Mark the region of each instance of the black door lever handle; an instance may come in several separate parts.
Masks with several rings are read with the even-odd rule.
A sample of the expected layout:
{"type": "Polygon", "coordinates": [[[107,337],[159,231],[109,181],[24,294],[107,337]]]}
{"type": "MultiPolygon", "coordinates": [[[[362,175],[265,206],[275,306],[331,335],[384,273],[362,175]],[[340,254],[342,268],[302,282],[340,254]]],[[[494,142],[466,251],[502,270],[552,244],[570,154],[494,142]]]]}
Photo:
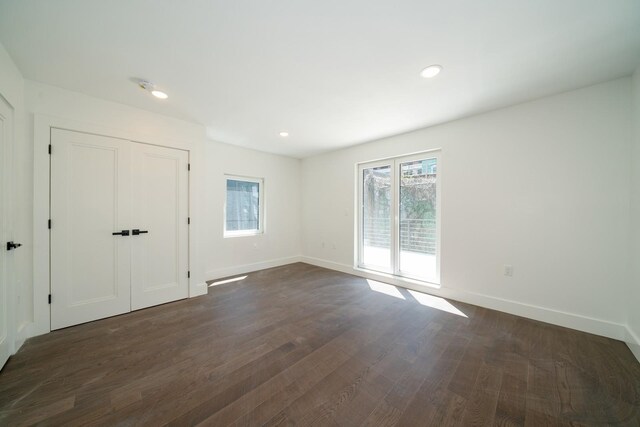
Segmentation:
{"type": "Polygon", "coordinates": [[[145,234],[149,232],[146,230],[132,229],[132,235],[134,235],[145,234]]]}
{"type": "Polygon", "coordinates": [[[14,243],[13,241],[9,241],[8,243],[7,241],[6,247],[7,251],[9,251],[17,248],[22,246],[22,244],[18,243],[14,243]]]}
{"type": "Polygon", "coordinates": [[[129,236],[129,230],[123,230],[120,232],[113,232],[112,235],[118,235],[125,236],[129,236]]]}

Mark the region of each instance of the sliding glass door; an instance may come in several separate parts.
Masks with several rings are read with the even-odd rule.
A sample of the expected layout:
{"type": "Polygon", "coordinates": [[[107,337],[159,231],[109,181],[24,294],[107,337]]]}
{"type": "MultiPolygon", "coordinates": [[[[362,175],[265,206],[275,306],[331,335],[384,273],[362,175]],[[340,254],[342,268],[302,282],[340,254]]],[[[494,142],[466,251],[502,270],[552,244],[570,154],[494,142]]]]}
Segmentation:
{"type": "Polygon", "coordinates": [[[362,164],[359,167],[359,206],[358,267],[438,284],[440,280],[440,183],[438,177],[439,161],[439,152],[431,152],[379,162],[362,164]]]}

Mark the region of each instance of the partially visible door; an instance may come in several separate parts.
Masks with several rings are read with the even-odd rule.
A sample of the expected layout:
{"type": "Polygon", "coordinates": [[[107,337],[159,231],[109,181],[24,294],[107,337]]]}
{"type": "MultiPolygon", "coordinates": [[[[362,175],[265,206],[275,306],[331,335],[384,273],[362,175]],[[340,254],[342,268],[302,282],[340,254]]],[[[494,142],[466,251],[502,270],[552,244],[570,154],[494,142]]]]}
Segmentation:
{"type": "Polygon", "coordinates": [[[52,128],[51,183],[51,217],[53,221],[51,232],[51,329],[57,329],[130,311],[130,237],[120,232],[128,231],[131,220],[131,143],[123,140],[52,128]]]}
{"type": "Polygon", "coordinates": [[[10,299],[12,295],[12,283],[13,277],[10,270],[12,254],[7,251],[6,243],[11,237],[9,215],[11,187],[7,181],[11,172],[11,150],[13,138],[13,111],[1,95],[0,97],[0,225],[0,268],[0,369],[5,364],[12,352],[13,328],[12,322],[13,308],[10,299]]]}
{"type": "Polygon", "coordinates": [[[131,243],[132,247],[131,284],[131,309],[135,310],[188,297],[188,151],[167,148],[144,144],[133,143],[133,201],[132,210],[133,214],[131,243]]]}

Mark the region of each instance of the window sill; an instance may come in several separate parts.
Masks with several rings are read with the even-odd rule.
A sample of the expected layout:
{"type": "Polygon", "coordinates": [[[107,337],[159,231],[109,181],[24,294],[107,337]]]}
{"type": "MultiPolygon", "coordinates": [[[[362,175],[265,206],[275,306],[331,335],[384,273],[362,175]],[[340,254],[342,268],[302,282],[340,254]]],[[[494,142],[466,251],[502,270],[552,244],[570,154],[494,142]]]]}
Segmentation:
{"type": "Polygon", "coordinates": [[[248,232],[234,233],[228,234],[230,233],[225,233],[223,234],[223,238],[227,238],[246,237],[255,237],[264,235],[264,232],[260,231],[261,232],[248,232]]]}

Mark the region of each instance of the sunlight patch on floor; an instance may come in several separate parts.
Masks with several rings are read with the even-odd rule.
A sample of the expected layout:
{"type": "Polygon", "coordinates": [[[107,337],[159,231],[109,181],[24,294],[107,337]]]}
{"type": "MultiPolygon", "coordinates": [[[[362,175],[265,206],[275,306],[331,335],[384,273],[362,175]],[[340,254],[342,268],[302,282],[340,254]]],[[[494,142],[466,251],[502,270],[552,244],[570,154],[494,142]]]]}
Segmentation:
{"type": "Polygon", "coordinates": [[[402,299],[406,299],[402,294],[398,288],[392,285],[368,279],[367,278],[367,282],[371,290],[391,296],[397,298],[402,299]]]}
{"type": "Polygon", "coordinates": [[[419,292],[411,290],[408,290],[409,293],[419,304],[433,308],[453,314],[467,318],[468,316],[454,306],[446,300],[442,298],[419,292]]]}
{"type": "Polygon", "coordinates": [[[243,280],[247,277],[249,277],[246,275],[244,276],[240,276],[233,278],[223,280],[214,282],[213,283],[208,286],[210,287],[225,284],[229,283],[236,282],[243,280]]]}

